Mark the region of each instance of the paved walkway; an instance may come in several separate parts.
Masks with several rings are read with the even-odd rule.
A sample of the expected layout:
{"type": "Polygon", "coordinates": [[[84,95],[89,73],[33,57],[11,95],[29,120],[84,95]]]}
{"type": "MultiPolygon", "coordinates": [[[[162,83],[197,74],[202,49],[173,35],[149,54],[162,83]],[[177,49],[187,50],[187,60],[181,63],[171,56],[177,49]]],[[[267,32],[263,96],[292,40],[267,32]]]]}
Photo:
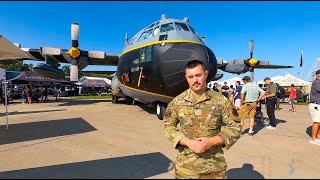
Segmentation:
{"type": "MultiPolygon", "coordinates": [[[[15,104],[9,105],[9,119],[10,125],[8,131],[4,126],[0,126],[0,178],[174,178],[172,161],[175,160],[176,152],[164,136],[161,127],[161,121],[157,120],[154,110],[143,106],[120,104],[113,105],[109,100],[70,100],[40,104],[15,104]]],[[[228,175],[232,178],[320,178],[320,159],[318,155],[320,147],[309,143],[309,136],[307,132],[311,123],[308,111],[308,106],[299,106],[296,113],[289,112],[289,106],[282,105],[283,109],[276,112],[276,117],[280,120],[276,130],[270,130],[260,127],[258,132],[252,137],[245,135],[229,150],[225,152],[228,165],[228,175]]],[[[4,125],[4,118],[2,113],[1,125],[4,125]]],[[[3,112],[5,107],[1,106],[3,112]]]]}

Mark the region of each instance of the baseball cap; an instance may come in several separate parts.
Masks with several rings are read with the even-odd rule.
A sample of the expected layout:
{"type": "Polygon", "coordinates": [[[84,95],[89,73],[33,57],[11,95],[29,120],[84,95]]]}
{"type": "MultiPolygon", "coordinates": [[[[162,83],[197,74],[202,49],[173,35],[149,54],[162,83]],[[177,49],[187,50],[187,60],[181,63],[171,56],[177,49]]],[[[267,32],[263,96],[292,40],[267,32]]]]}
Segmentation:
{"type": "Polygon", "coordinates": [[[316,71],[316,74],[320,74],[320,69],[316,71]]]}
{"type": "Polygon", "coordinates": [[[241,79],[244,80],[246,80],[247,81],[251,79],[249,76],[245,76],[241,79]]]}
{"type": "Polygon", "coordinates": [[[264,81],[268,80],[272,80],[268,77],[264,78],[264,81]]]}

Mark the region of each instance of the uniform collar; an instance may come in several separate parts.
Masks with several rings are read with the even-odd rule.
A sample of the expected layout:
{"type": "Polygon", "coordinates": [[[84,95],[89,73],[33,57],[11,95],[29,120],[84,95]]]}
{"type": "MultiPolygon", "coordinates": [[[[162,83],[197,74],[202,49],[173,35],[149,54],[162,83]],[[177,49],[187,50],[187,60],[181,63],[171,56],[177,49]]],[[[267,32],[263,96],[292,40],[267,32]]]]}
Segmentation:
{"type": "MultiPolygon", "coordinates": [[[[205,91],[201,96],[200,96],[196,103],[197,104],[204,101],[209,100],[211,98],[209,94],[209,90],[210,91],[207,87],[205,91]]],[[[187,93],[185,97],[184,96],[184,100],[188,101],[192,103],[193,101],[192,102],[193,98],[193,93],[190,88],[187,90],[187,93]]]]}

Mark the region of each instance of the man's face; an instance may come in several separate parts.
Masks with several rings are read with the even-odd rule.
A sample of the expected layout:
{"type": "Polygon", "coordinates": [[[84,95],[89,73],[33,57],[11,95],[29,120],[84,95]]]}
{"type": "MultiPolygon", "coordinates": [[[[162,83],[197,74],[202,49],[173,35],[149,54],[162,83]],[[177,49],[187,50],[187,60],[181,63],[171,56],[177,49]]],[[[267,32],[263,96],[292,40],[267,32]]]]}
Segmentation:
{"type": "Polygon", "coordinates": [[[320,80],[320,74],[316,74],[316,79],[319,80],[320,80]]]}
{"type": "Polygon", "coordinates": [[[266,80],[264,81],[266,85],[269,85],[271,81],[272,80],[266,80]]]}
{"type": "Polygon", "coordinates": [[[206,80],[208,75],[208,71],[204,69],[201,65],[197,65],[197,66],[191,69],[186,69],[185,72],[186,73],[185,76],[187,80],[189,87],[193,92],[198,93],[199,93],[206,88],[206,80]]]}

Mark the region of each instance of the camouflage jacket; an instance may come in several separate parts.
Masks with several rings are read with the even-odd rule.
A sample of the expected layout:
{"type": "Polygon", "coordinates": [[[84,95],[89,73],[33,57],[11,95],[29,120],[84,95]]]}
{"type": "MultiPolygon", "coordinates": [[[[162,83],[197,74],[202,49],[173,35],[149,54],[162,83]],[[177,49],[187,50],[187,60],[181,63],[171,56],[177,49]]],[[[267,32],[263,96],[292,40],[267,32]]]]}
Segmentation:
{"type": "Polygon", "coordinates": [[[163,123],[163,127],[165,135],[173,144],[174,148],[178,149],[179,151],[176,162],[176,175],[192,178],[199,178],[199,175],[225,171],[227,167],[222,148],[228,149],[240,138],[241,130],[240,119],[237,112],[229,100],[222,95],[214,91],[207,90],[204,94],[197,99],[195,99],[192,91],[188,89],[173,99],[168,105],[163,123]],[[224,142],[224,146],[213,146],[205,152],[201,154],[196,154],[188,147],[180,145],[179,142],[183,136],[192,139],[199,137],[212,137],[215,136],[220,136],[224,142]]]}

